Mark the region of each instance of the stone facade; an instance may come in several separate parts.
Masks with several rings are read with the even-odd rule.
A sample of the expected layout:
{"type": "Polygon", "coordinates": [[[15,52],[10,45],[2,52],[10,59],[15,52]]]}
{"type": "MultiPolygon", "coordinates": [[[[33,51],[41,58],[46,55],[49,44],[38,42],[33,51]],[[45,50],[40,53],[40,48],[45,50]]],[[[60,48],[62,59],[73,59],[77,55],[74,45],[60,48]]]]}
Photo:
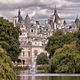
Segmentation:
{"type": "Polygon", "coordinates": [[[28,65],[35,61],[37,56],[38,55],[43,52],[43,53],[47,53],[48,54],[46,50],[45,52],[45,47],[48,41],[48,37],[52,36],[54,32],[55,32],[59,29],[63,29],[64,31],[65,26],[64,22],[65,23],[64,19],[60,18],[58,15],[56,8],[55,9],[53,15],[50,16],[48,20],[45,21],[44,25],[42,25],[38,22],[40,21],[35,21],[33,18],[31,19],[28,14],[26,15],[25,19],[22,18],[20,10],[19,9],[18,16],[14,17],[14,27],[16,27],[16,25],[20,27],[21,33],[20,37],[19,35],[20,46],[22,49],[22,50],[18,58],[20,61],[21,59],[21,63],[25,65],[28,65]]]}

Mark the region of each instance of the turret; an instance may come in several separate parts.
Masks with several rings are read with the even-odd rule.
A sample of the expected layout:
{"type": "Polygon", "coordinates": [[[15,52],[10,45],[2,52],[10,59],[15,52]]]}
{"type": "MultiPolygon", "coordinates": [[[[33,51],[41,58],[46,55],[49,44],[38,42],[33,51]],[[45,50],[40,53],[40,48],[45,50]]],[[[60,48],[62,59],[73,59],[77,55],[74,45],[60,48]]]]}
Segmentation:
{"type": "Polygon", "coordinates": [[[75,23],[78,29],[80,26],[80,21],[78,17],[78,15],[75,20],[75,23]]]}
{"type": "Polygon", "coordinates": [[[58,23],[59,17],[56,9],[56,5],[54,11],[54,18],[55,16],[54,22],[58,23]]]}
{"type": "Polygon", "coordinates": [[[23,19],[22,18],[20,9],[19,8],[18,15],[18,22],[21,23],[23,19]]]}
{"type": "Polygon", "coordinates": [[[27,14],[24,20],[25,23],[30,23],[30,18],[28,14],[27,14]]]}
{"type": "Polygon", "coordinates": [[[65,20],[64,19],[63,25],[64,23],[64,26],[67,24],[65,20]]]}

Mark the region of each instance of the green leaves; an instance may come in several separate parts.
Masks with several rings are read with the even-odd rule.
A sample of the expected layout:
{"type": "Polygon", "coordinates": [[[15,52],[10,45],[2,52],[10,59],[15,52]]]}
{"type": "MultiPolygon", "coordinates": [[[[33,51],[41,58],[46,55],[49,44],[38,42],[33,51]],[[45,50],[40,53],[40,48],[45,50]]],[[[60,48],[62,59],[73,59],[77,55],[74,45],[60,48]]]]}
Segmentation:
{"type": "Polygon", "coordinates": [[[80,29],[77,33],[77,37],[76,46],[79,51],[80,51],[80,29]]]}
{"type": "Polygon", "coordinates": [[[53,37],[52,35],[48,40],[49,40],[47,46],[46,45],[46,50],[50,53],[50,57],[54,55],[55,50],[59,48],[62,48],[64,44],[69,44],[74,41],[75,41],[76,37],[75,38],[74,33],[68,33],[64,34],[63,32],[60,31],[56,32],[54,35],[53,33],[53,37]]]}
{"type": "Polygon", "coordinates": [[[52,72],[59,73],[80,73],[80,29],[78,32],[72,33],[68,33],[64,34],[63,31],[61,35],[61,32],[56,32],[58,33],[53,34],[53,36],[49,38],[48,45],[47,43],[46,50],[50,53],[51,61],[50,59],[50,64],[49,69],[50,67],[50,72],[54,73],[52,72]]]}
{"type": "Polygon", "coordinates": [[[12,67],[12,63],[10,58],[11,57],[7,56],[7,52],[1,48],[0,49],[0,79],[9,80],[16,80],[16,76],[14,72],[12,67]]]}
{"type": "Polygon", "coordinates": [[[19,37],[20,31],[19,27],[14,27],[12,23],[7,20],[2,18],[1,16],[0,19],[0,46],[5,49],[8,53],[8,56],[9,54],[12,60],[17,60],[19,54],[21,50],[19,47],[20,43],[19,42],[19,37]]]}
{"type": "Polygon", "coordinates": [[[41,64],[48,64],[49,59],[48,58],[47,54],[46,53],[42,53],[38,55],[36,61],[38,62],[36,63],[40,65],[41,64]]]}
{"type": "Polygon", "coordinates": [[[71,45],[64,45],[63,48],[57,49],[54,55],[51,59],[51,64],[50,65],[53,69],[54,67],[54,70],[50,70],[50,72],[64,73],[80,73],[80,70],[78,70],[77,71],[77,67],[79,69],[80,67],[80,55],[78,51],[77,50],[75,45],[69,44],[71,45]]]}

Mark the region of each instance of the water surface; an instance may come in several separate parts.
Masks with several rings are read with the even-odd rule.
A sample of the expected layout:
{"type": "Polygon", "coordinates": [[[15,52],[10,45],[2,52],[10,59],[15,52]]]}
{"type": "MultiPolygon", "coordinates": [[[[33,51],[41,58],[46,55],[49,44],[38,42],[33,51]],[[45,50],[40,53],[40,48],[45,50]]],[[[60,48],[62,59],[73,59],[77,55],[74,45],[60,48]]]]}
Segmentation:
{"type": "Polygon", "coordinates": [[[35,73],[37,74],[32,73],[32,74],[27,71],[19,71],[18,73],[17,71],[18,80],[80,80],[80,74],[55,74],[41,73],[35,73]]]}

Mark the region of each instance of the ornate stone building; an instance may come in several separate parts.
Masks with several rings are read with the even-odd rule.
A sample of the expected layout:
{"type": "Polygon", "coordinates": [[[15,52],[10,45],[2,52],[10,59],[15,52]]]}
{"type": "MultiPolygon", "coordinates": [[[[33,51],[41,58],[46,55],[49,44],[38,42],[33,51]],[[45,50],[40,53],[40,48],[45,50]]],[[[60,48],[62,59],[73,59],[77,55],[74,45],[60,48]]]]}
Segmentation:
{"type": "Polygon", "coordinates": [[[66,24],[65,31],[65,32],[69,32],[73,33],[79,30],[80,26],[80,21],[78,17],[78,15],[75,20],[69,24],[66,24]]]}
{"type": "Polygon", "coordinates": [[[35,20],[30,18],[28,14],[26,15],[25,19],[22,18],[20,10],[18,12],[18,16],[14,17],[14,26],[16,27],[17,24],[19,26],[21,31],[21,35],[19,36],[20,46],[22,49],[22,50],[18,58],[20,61],[21,59],[21,63],[25,65],[28,65],[32,63],[33,62],[35,62],[37,55],[38,55],[43,52],[43,53],[47,53],[48,54],[46,50],[45,52],[45,47],[48,41],[48,40],[47,38],[51,36],[52,36],[53,32],[57,31],[59,29],[64,29],[64,19],[60,18],[58,15],[56,8],[55,8],[53,16],[52,14],[49,19],[45,21],[44,25],[40,25],[39,21],[35,21],[35,20]]]}
{"type": "Polygon", "coordinates": [[[60,29],[63,29],[64,31],[65,27],[65,20],[62,18],[60,18],[57,12],[56,7],[54,10],[54,14],[50,16],[50,18],[48,20],[49,24],[53,27],[53,32],[55,32],[60,29]]]}

